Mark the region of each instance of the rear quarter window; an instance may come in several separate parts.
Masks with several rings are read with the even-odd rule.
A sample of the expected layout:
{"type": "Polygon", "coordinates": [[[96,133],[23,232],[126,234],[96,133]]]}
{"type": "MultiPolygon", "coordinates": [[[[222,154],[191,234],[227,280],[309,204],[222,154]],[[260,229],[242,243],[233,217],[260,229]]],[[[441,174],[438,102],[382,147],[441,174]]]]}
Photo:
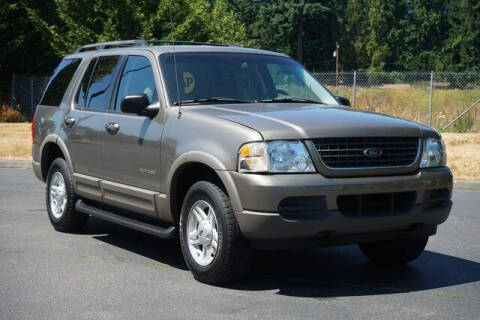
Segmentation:
{"type": "Polygon", "coordinates": [[[73,76],[77,69],[82,59],[63,59],[60,63],[56,68],[53,73],[48,83],[45,91],[39,104],[49,106],[59,106],[67,88],[71,81],[73,76]]]}

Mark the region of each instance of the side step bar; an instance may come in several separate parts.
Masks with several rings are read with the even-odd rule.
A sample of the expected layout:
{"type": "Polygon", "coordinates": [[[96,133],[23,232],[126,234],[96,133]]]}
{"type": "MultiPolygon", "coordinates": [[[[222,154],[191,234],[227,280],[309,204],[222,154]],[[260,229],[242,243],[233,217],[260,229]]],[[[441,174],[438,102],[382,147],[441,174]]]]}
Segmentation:
{"type": "Polygon", "coordinates": [[[139,231],[162,238],[171,239],[175,237],[176,233],[176,226],[171,226],[167,228],[156,226],[140,221],[129,218],[101,209],[85,204],[80,198],[75,204],[75,209],[80,212],[117,224],[139,231]]]}

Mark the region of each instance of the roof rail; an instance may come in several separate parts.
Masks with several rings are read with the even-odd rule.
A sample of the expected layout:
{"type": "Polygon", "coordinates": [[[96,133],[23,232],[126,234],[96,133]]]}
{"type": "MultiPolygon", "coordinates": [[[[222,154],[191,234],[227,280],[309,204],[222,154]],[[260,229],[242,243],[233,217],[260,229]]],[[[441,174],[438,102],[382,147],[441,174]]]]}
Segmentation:
{"type": "Polygon", "coordinates": [[[133,39],[135,40],[130,40],[114,41],[98,43],[89,44],[78,47],[75,51],[75,53],[96,50],[114,48],[124,47],[137,46],[146,46],[149,44],[147,41],[140,39],[133,39]]]}
{"type": "Polygon", "coordinates": [[[198,45],[221,46],[229,47],[232,46],[236,46],[238,45],[228,44],[213,43],[192,41],[172,40],[152,40],[148,41],[141,39],[134,39],[132,40],[126,40],[105,42],[89,44],[78,47],[74,52],[77,53],[88,51],[98,50],[105,49],[127,47],[142,47],[147,46],[151,44],[156,45],[156,44],[171,45],[198,45]]]}
{"type": "Polygon", "coordinates": [[[203,42],[193,41],[173,40],[152,40],[147,42],[154,44],[164,44],[169,45],[167,44],[176,45],[200,45],[219,46],[237,46],[237,45],[225,43],[226,44],[216,43],[203,42]]]}

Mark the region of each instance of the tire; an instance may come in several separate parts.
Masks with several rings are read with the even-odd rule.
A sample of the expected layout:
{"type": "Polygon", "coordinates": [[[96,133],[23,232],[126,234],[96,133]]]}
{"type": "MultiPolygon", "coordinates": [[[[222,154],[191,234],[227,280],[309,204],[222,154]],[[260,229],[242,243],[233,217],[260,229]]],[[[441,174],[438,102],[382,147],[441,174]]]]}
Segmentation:
{"type": "Polygon", "coordinates": [[[62,232],[78,232],[83,228],[87,221],[88,215],[76,211],[74,208],[77,197],[74,191],[73,186],[72,177],[64,159],[58,158],[53,161],[48,173],[46,187],[46,205],[49,218],[51,223],[55,230],[62,232]],[[58,210],[56,209],[55,203],[64,203],[58,206],[64,209],[58,210]],[[63,180],[63,189],[61,186],[63,180]]]}
{"type": "Polygon", "coordinates": [[[382,266],[398,266],[403,265],[412,261],[419,257],[425,248],[428,241],[428,237],[421,237],[423,238],[403,239],[398,239],[372,243],[359,244],[360,249],[366,257],[376,264],[382,266]]]}
{"type": "MultiPolygon", "coordinates": [[[[195,279],[205,283],[215,285],[226,284],[243,276],[250,269],[252,258],[252,253],[246,240],[241,233],[234,215],[229,198],[218,186],[210,182],[202,181],[194,184],[186,194],[182,207],[180,219],[180,238],[183,255],[187,265],[195,279]],[[196,242],[200,242],[201,236],[200,224],[194,213],[194,208],[201,208],[209,205],[209,208],[202,209],[203,213],[207,213],[210,225],[215,227],[217,233],[216,240],[217,250],[213,249],[215,242],[215,232],[212,232],[212,239],[210,244],[194,246],[189,240],[189,230],[197,230],[196,242]],[[203,255],[198,256],[199,250],[211,250],[212,254],[206,254],[204,264],[198,261],[203,255]],[[209,216],[212,212],[212,208],[214,217],[209,216]],[[214,260],[208,263],[209,258],[214,260]]],[[[208,234],[203,240],[208,242],[208,234]]]]}

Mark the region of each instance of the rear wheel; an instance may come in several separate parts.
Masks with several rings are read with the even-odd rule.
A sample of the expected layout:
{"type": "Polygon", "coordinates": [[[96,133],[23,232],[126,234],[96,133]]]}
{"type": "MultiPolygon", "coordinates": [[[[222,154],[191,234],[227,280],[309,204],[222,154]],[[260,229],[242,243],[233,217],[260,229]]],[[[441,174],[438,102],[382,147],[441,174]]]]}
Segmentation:
{"type": "Polygon", "coordinates": [[[188,191],[182,206],[180,221],[180,236],[182,251],[187,265],[194,276],[199,281],[211,284],[225,284],[240,277],[248,271],[251,263],[251,252],[238,227],[228,196],[217,186],[209,182],[202,181],[194,184],[188,191]]]}
{"type": "Polygon", "coordinates": [[[361,250],[364,255],[376,264],[384,266],[396,266],[408,263],[419,257],[425,248],[428,241],[428,237],[421,237],[423,238],[403,239],[398,239],[378,242],[359,244],[361,250]]]}
{"type": "Polygon", "coordinates": [[[77,198],[74,192],[72,178],[67,166],[65,160],[61,158],[57,158],[53,162],[48,172],[46,188],[46,203],[49,219],[55,230],[63,232],[77,232],[81,230],[85,224],[89,216],[79,212],[74,209],[75,202],[77,198]]]}

